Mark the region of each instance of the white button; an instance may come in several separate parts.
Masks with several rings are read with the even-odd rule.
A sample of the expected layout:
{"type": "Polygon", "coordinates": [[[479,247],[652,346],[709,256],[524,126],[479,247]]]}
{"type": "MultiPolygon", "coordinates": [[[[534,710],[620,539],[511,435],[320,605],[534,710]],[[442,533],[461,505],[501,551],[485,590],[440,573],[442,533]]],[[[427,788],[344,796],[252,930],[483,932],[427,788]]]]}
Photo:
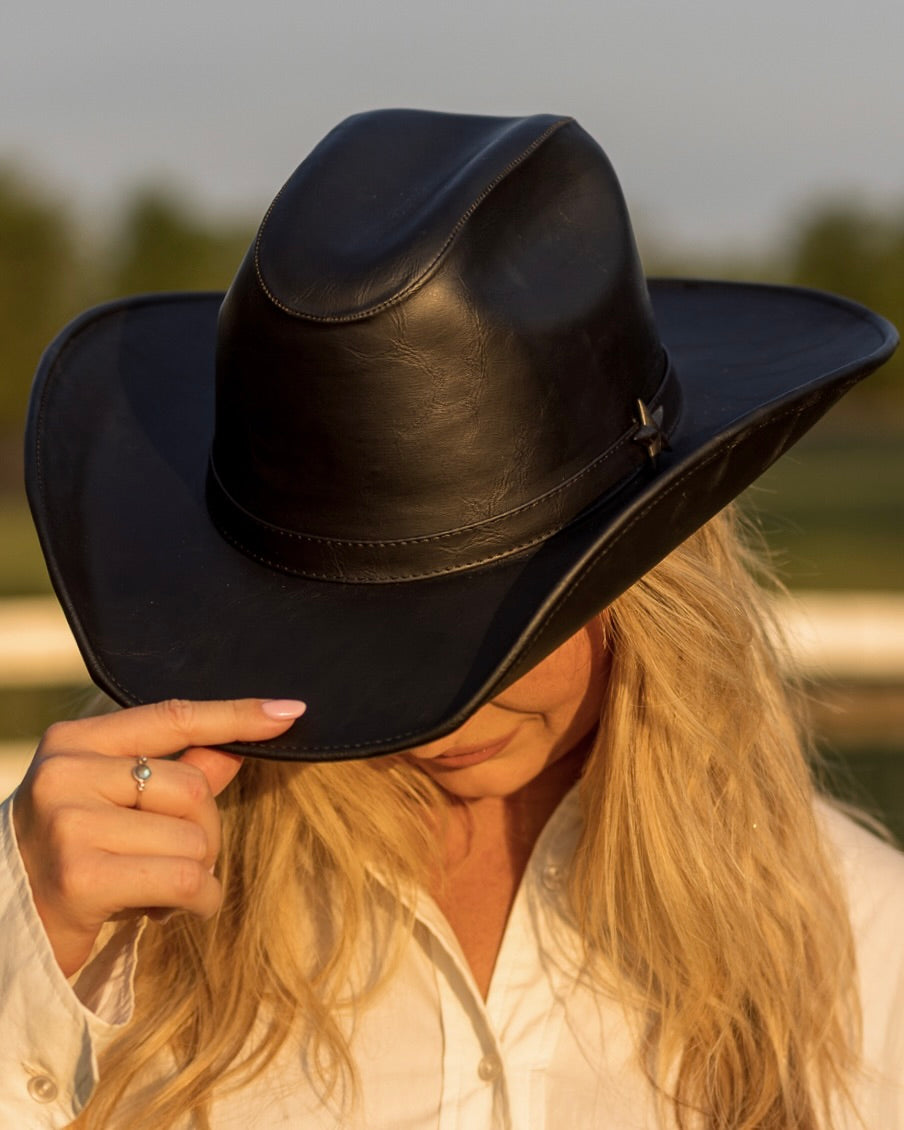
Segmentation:
{"type": "Polygon", "coordinates": [[[556,891],[560,889],[564,878],[563,869],[559,864],[550,863],[543,869],[542,876],[542,883],[547,890],[556,891]]]}
{"type": "Polygon", "coordinates": [[[481,1080],[487,1082],[491,1082],[498,1078],[502,1070],[502,1064],[500,1058],[494,1054],[488,1054],[481,1059],[478,1065],[478,1075],[481,1080]]]}
{"type": "Polygon", "coordinates": [[[58,1089],[56,1082],[50,1077],[46,1075],[37,1075],[30,1078],[27,1085],[28,1092],[33,1099],[42,1103],[48,1103],[53,1101],[57,1097],[58,1089]]]}

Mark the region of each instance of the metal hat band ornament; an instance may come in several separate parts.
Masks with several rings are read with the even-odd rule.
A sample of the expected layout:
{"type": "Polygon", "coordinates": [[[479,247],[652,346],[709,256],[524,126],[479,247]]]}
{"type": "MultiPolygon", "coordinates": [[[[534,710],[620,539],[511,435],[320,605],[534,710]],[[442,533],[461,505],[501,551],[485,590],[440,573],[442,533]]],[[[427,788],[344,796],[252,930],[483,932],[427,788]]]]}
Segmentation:
{"type": "Polygon", "coordinates": [[[651,411],[643,401],[638,398],[637,405],[639,420],[639,426],[632,437],[634,442],[640,444],[646,448],[650,460],[654,461],[663,449],[668,447],[667,439],[663,431],[663,406],[656,407],[651,411]]]}
{"type": "MultiPolygon", "coordinates": [[[[233,744],[239,754],[297,760],[358,758],[402,750],[444,736],[572,635],[755,480],[850,388],[892,354],[897,333],[882,317],[839,297],[790,287],[644,277],[618,179],[600,146],[574,120],[554,115],[500,118],[401,109],[356,114],[333,129],[294,172],[270,206],[228,292],[134,296],[82,314],[45,353],[34,385],[26,450],[28,492],[51,577],[94,680],[121,705],[175,698],[299,697],[317,705],[272,742],[233,744]]],[[[139,797],[151,767],[134,766],[139,797]]]]}

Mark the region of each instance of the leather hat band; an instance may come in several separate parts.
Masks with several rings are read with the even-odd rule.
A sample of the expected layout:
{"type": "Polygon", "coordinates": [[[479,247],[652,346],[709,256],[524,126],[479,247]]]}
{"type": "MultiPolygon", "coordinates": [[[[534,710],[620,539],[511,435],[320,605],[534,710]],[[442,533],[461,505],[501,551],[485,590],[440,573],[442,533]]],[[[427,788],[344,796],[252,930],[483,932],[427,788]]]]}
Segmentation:
{"type": "Polygon", "coordinates": [[[525,504],[484,521],[449,530],[398,540],[347,540],[317,536],[298,530],[286,529],[259,519],[235,500],[225,488],[211,458],[208,465],[206,494],[209,513],[220,533],[244,554],[273,568],[313,579],[354,583],[382,583],[431,577],[485,565],[536,545],[566,526],[582,511],[621,489],[649,464],[659,446],[665,446],[680,418],[681,386],[667,357],[665,374],[654,396],[635,415],[637,422],[591,462],[560,485],[525,504]],[[659,443],[650,446],[651,422],[659,443]]]}

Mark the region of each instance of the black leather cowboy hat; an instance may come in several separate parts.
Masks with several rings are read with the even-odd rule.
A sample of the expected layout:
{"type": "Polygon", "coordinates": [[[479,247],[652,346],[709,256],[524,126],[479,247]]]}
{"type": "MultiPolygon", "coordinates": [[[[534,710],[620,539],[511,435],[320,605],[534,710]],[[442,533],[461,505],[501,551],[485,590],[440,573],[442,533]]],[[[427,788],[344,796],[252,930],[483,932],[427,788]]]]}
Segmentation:
{"type": "Polygon", "coordinates": [[[509,119],[402,111],[364,113],[338,125],[295,172],[269,210],[229,292],[136,296],[87,312],[62,332],[40,362],[27,429],[28,493],[53,582],[94,680],[122,705],[171,697],[289,696],[305,698],[310,710],[287,734],[270,743],[231,747],[258,756],[307,760],[362,757],[400,749],[441,736],[552,650],[754,480],[855,383],[891,355],[897,336],[886,320],[832,295],[784,287],[644,279],[618,183],[601,149],[574,121],[546,115],[509,119]]]}

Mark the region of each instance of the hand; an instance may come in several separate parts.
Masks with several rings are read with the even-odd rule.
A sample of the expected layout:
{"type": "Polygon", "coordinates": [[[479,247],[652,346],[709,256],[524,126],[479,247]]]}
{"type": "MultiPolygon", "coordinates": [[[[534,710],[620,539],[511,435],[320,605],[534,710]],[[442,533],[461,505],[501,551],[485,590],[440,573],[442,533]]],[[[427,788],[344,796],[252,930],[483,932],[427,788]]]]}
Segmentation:
{"type": "Polygon", "coordinates": [[[181,908],[206,919],[218,910],[223,892],[212,870],[220,847],[220,820],[214,799],[237,774],[243,758],[204,746],[235,741],[261,741],[278,736],[304,711],[304,705],[290,700],[247,700],[191,702],[175,700],[123,710],[109,715],[55,724],[46,732],[14,800],[14,825],[37,909],[62,972],[68,977],[85,963],[103,923],[122,912],[140,913],[149,908],[181,908]],[[148,756],[152,775],[141,793],[131,773],[138,756],[148,756]],[[184,750],[179,760],[155,760],[184,750]]]}

